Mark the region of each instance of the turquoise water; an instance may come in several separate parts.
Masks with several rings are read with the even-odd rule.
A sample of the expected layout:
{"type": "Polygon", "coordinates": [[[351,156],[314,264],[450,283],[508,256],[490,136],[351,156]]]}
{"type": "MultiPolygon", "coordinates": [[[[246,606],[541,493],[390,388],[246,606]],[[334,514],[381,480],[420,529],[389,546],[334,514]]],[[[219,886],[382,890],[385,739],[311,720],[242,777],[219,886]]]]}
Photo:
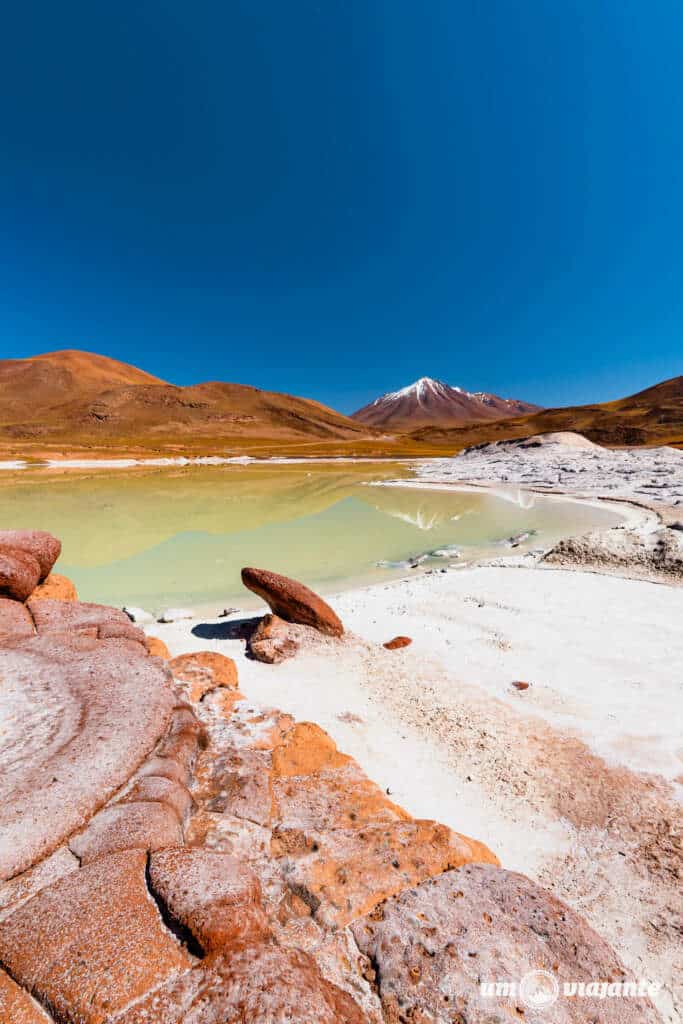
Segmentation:
{"type": "Polygon", "coordinates": [[[83,600],[142,606],[152,611],[179,604],[205,609],[254,604],[239,580],[242,565],[255,565],[297,577],[324,592],[394,578],[491,554],[510,553],[504,540],[515,534],[529,534],[516,551],[546,546],[566,535],[618,522],[615,512],[539,496],[528,509],[487,492],[431,491],[404,487],[374,486],[379,480],[411,475],[403,465],[345,466],[238,466],[59,474],[25,471],[0,484],[0,522],[4,526],[28,526],[50,530],[64,541],[58,570],[73,579],[83,600]]]}

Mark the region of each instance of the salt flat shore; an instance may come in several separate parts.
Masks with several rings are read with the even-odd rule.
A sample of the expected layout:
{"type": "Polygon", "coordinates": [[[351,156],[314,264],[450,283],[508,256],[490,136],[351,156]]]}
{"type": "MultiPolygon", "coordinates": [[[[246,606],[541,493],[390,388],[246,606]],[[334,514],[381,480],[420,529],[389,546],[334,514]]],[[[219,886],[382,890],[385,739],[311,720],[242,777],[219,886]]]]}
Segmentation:
{"type": "MultiPolygon", "coordinates": [[[[576,908],[615,948],[636,976],[662,982],[658,1005],[665,1021],[677,1021],[675,979],[680,977],[680,799],[683,770],[680,731],[683,679],[683,590],[676,575],[666,576],[642,560],[634,567],[609,565],[609,572],[647,577],[626,579],[591,570],[570,549],[558,564],[527,556],[441,572],[417,572],[409,579],[348,592],[330,598],[348,630],[341,640],[324,639],[280,665],[267,665],[248,659],[238,623],[249,613],[148,626],[176,654],[196,650],[217,650],[237,660],[242,690],[253,700],[318,723],[410,812],[443,822],[490,845],[506,867],[524,872],[576,908]],[[380,645],[399,633],[413,638],[411,647],[389,652],[380,645]]],[[[628,523],[607,533],[654,538],[647,552],[665,530],[675,548],[683,534],[670,528],[683,495],[683,454],[670,449],[601,455],[593,468],[586,454],[531,451],[490,465],[487,478],[480,453],[431,463],[418,472],[417,486],[454,486],[460,479],[485,484],[556,490],[597,499],[604,495],[638,503],[628,523]],[[582,483],[570,489],[570,464],[582,483]]]]}

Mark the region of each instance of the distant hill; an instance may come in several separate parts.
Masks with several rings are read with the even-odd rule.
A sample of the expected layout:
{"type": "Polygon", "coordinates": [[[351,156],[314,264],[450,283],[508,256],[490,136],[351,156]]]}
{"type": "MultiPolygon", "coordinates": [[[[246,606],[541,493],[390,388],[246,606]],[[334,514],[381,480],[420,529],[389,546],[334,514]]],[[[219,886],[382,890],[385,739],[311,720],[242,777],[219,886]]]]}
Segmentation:
{"type": "Polygon", "coordinates": [[[406,432],[426,426],[453,427],[478,422],[517,416],[538,410],[539,406],[513,399],[505,399],[486,392],[472,393],[431,378],[423,377],[414,383],[397,391],[385,394],[351,415],[354,420],[379,429],[406,432]]]}
{"type": "Polygon", "coordinates": [[[156,448],[184,447],[261,438],[295,441],[306,440],[347,440],[373,438],[376,432],[314,401],[237,384],[212,382],[185,387],[177,387],[127,364],[92,353],[69,350],[18,360],[0,361],[0,441],[79,446],[131,447],[137,445],[156,448]]]}
{"type": "Polygon", "coordinates": [[[409,437],[417,444],[424,444],[433,447],[449,447],[456,451],[471,445],[506,438],[525,437],[546,432],[573,431],[583,434],[596,443],[611,446],[628,446],[669,444],[683,447],[683,375],[648,388],[632,396],[606,403],[545,410],[512,419],[449,429],[426,427],[412,432],[409,437]]]}

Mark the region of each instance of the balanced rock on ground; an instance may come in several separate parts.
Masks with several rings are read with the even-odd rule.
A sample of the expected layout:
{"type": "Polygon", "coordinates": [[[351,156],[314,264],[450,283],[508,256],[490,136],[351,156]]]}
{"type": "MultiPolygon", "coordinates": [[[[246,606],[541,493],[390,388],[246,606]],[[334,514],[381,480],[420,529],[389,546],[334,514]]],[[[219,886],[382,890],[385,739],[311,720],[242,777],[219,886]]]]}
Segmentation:
{"type": "Polygon", "coordinates": [[[3,544],[0,548],[0,595],[22,602],[28,598],[37,586],[40,578],[40,565],[34,557],[26,551],[3,544]]]}
{"type": "Polygon", "coordinates": [[[344,631],[343,624],[330,606],[321,598],[302,583],[266,570],[248,567],[241,570],[242,581],[246,587],[263,599],[270,607],[273,613],[286,621],[311,626],[323,633],[332,636],[341,636],[344,631]]]}
{"type": "Polygon", "coordinates": [[[61,552],[61,542],[48,532],[32,530],[0,530],[0,546],[5,546],[20,550],[31,555],[38,563],[40,567],[40,581],[44,580],[50,573],[61,552]]]}

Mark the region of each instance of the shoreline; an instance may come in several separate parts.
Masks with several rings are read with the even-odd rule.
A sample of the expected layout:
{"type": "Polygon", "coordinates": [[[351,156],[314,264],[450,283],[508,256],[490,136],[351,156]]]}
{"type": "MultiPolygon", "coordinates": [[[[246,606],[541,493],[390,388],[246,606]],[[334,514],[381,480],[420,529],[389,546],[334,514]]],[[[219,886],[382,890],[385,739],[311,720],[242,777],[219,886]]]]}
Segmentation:
{"type": "MultiPolygon", "coordinates": [[[[165,642],[173,654],[212,649],[236,660],[241,686],[251,704],[278,707],[300,720],[314,720],[410,813],[438,820],[489,845],[505,867],[523,872],[574,907],[615,949],[634,974],[662,982],[657,1004],[665,1022],[677,1021],[675,980],[683,967],[673,914],[678,892],[675,822],[681,820],[683,766],[674,708],[679,700],[674,666],[683,664],[683,589],[676,580],[642,579],[572,564],[548,564],[530,555],[504,555],[443,573],[427,571],[326,596],[348,628],[342,641],[326,640],[275,666],[249,660],[240,633],[240,621],[257,613],[241,609],[224,618],[202,617],[144,628],[165,642]],[[397,634],[411,636],[411,647],[388,652],[380,645],[397,634]],[[517,679],[530,683],[522,693],[512,686],[517,679]]],[[[622,535],[657,536],[669,512],[638,497],[606,496],[498,481],[416,480],[387,484],[424,489],[513,490],[616,508],[625,521],[613,531],[622,535]]]]}

